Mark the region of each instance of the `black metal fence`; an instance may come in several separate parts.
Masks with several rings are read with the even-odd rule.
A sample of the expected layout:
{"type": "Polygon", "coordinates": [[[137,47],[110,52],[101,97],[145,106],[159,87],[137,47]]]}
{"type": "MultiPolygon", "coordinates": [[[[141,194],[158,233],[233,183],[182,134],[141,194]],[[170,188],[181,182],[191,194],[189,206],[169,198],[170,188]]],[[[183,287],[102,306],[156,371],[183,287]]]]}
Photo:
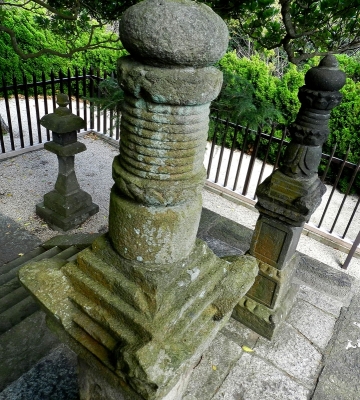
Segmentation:
{"type": "MultiPolygon", "coordinates": [[[[255,203],[256,197],[255,193],[257,186],[279,166],[279,160],[289,142],[287,127],[280,130],[274,125],[269,134],[262,132],[261,127],[257,131],[216,118],[212,121],[206,155],[207,179],[218,186],[223,187],[253,204],[255,203]]],[[[328,184],[328,188],[322,203],[310,220],[310,225],[317,229],[319,234],[325,232],[332,235],[334,239],[343,239],[349,243],[354,240],[360,229],[359,207],[360,199],[358,195],[352,194],[359,171],[360,163],[354,164],[347,161],[348,152],[342,160],[334,156],[336,145],[329,154],[322,154],[322,171],[320,177],[323,183],[328,184]],[[344,174],[348,176],[348,184],[346,190],[342,193],[337,189],[340,181],[344,174]],[[332,170],[332,177],[328,172],[332,170]]]]}
{"type": "MultiPolygon", "coordinates": [[[[114,123],[113,111],[101,112],[100,107],[85,99],[100,97],[99,83],[109,75],[100,75],[99,70],[81,71],[75,70],[74,74],[60,72],[56,75],[52,72],[48,78],[42,73],[40,81],[34,74],[30,80],[24,76],[21,84],[15,79],[9,84],[3,80],[0,89],[0,115],[7,126],[8,133],[4,132],[0,125],[0,159],[20,149],[29,149],[51,139],[49,131],[40,126],[39,120],[44,115],[52,112],[56,107],[56,94],[59,92],[68,94],[71,99],[69,106],[73,113],[84,118],[87,130],[92,130],[118,140],[120,136],[119,126],[114,123]]],[[[286,127],[282,129],[280,136],[275,125],[269,134],[263,132],[260,126],[257,131],[216,118],[211,123],[211,127],[205,162],[207,169],[208,182],[233,193],[254,204],[256,187],[278,166],[281,155],[288,144],[286,127]]],[[[329,154],[323,154],[323,172],[321,176],[322,181],[327,183],[329,170],[336,168],[336,174],[322,204],[311,219],[310,224],[318,229],[319,233],[331,234],[332,238],[344,239],[348,247],[358,234],[360,227],[359,208],[360,198],[350,194],[359,171],[360,162],[356,165],[339,158],[334,157],[335,149],[329,154]],[[340,194],[337,188],[340,178],[347,171],[351,171],[351,178],[345,194],[340,194]]]]}
{"type": "Polygon", "coordinates": [[[24,75],[21,83],[17,81],[15,77],[11,83],[5,82],[4,77],[1,81],[2,85],[0,89],[0,115],[6,127],[0,125],[0,154],[6,153],[43,143],[50,140],[50,132],[40,125],[40,119],[43,115],[53,112],[56,107],[56,94],[60,92],[68,94],[70,101],[69,107],[72,112],[85,120],[86,129],[108,132],[110,136],[119,139],[120,132],[119,127],[114,125],[111,111],[106,113],[100,112],[100,106],[96,106],[86,99],[100,97],[98,83],[109,75],[92,70],[88,71],[75,70],[73,75],[69,69],[66,74],[61,71],[56,76],[53,71],[48,78],[43,72],[40,79],[34,74],[30,80],[24,75]]]}

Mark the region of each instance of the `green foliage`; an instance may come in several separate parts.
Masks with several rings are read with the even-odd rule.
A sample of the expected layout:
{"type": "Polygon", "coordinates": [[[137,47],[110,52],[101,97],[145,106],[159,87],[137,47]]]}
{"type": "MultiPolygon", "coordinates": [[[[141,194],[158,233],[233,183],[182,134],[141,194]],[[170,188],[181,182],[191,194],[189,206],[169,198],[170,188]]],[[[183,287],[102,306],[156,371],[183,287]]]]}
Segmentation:
{"type": "Polygon", "coordinates": [[[263,47],[269,49],[281,47],[286,51],[289,61],[296,64],[309,59],[317,55],[324,55],[329,52],[339,54],[360,48],[360,0],[270,0],[245,0],[241,1],[225,0],[209,0],[205,2],[226,19],[232,18],[241,21],[241,30],[243,34],[249,36],[263,47]]]}
{"type": "MultiPolygon", "coordinates": [[[[118,51],[112,51],[100,48],[80,53],[75,53],[72,58],[63,58],[52,55],[45,55],[34,59],[22,60],[19,56],[15,54],[11,44],[9,36],[0,31],[0,75],[4,76],[9,84],[12,80],[13,74],[21,83],[23,71],[29,78],[34,71],[39,76],[43,70],[48,77],[51,70],[57,71],[61,69],[65,71],[69,68],[73,69],[77,67],[81,70],[84,67],[89,69],[90,65],[103,71],[111,71],[115,68],[117,58],[126,53],[126,50],[118,51]]],[[[44,43],[50,47],[61,52],[66,50],[66,43],[57,36],[49,31],[40,29],[36,22],[26,11],[16,8],[8,18],[8,24],[16,33],[18,42],[26,51],[33,52],[39,51],[44,43]]],[[[103,41],[111,34],[103,31],[97,31],[93,40],[103,41]]],[[[87,34],[85,33],[78,38],[78,45],[85,44],[87,40],[87,34]]]]}

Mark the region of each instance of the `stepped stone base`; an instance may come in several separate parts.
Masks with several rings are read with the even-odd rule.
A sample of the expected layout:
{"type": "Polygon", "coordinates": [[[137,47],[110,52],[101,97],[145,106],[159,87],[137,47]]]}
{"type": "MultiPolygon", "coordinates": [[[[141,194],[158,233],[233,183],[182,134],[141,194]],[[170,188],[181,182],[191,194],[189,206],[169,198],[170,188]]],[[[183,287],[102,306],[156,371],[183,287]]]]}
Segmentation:
{"type": "Polygon", "coordinates": [[[90,216],[95,215],[99,210],[99,206],[94,203],[92,203],[88,206],[77,211],[70,215],[65,217],[52,210],[44,205],[44,203],[40,203],[36,205],[36,214],[46,222],[50,228],[54,230],[67,231],[73,229],[77,227],[87,220],[90,216]]]}
{"type": "MultiPolygon", "coordinates": [[[[249,289],[253,283],[258,271],[256,260],[252,256],[232,257],[225,260],[217,258],[204,242],[197,240],[195,247],[187,259],[172,264],[162,265],[131,261],[121,258],[113,249],[107,237],[103,236],[97,239],[91,247],[78,254],[77,262],[64,263],[60,260],[47,260],[26,265],[20,272],[20,280],[44,306],[48,314],[48,325],[92,368],[101,372],[104,379],[115,387],[123,387],[125,392],[134,390],[146,399],[166,399],[171,390],[181,391],[187,376],[216,335],[229,319],[233,308],[249,289]]],[[[169,397],[173,400],[182,398],[180,393],[169,397]]],[[[109,399],[107,392],[101,399],[109,399]]]]}

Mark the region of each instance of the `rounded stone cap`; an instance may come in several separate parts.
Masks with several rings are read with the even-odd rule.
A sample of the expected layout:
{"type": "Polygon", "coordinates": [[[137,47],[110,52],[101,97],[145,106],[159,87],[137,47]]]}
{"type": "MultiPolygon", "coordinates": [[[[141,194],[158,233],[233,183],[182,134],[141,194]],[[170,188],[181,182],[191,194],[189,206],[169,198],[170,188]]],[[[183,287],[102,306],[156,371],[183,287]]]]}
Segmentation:
{"type": "Polygon", "coordinates": [[[85,121],[80,117],[73,114],[71,112],[67,107],[69,103],[69,97],[65,94],[61,93],[57,95],[57,104],[60,106],[52,113],[44,115],[40,120],[40,124],[46,128],[54,132],[61,134],[79,130],[86,127],[85,121]]]}
{"type": "Polygon", "coordinates": [[[120,22],[120,37],[123,45],[133,57],[151,65],[169,65],[202,67],[211,65],[218,61],[227,50],[229,33],[225,23],[212,9],[205,5],[188,0],[145,0],[126,10],[120,22]]]}
{"type": "Polygon", "coordinates": [[[338,69],[338,62],[335,56],[331,55],[327,55],[320,61],[319,66],[311,68],[305,75],[305,83],[308,88],[313,90],[326,91],[337,91],[341,89],[344,85],[346,81],[346,74],[342,71],[338,69]]]}

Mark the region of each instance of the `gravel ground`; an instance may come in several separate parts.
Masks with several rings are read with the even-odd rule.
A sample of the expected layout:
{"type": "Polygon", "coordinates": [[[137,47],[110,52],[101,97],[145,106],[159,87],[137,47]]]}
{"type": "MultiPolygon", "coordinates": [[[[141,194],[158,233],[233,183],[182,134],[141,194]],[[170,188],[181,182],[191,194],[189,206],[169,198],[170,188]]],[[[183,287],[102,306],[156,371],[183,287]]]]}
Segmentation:
{"type": "MultiPolygon", "coordinates": [[[[35,214],[35,205],[42,201],[43,195],[53,189],[57,175],[57,157],[53,154],[43,149],[0,161],[0,212],[13,219],[25,229],[37,236],[43,242],[59,233],[49,229],[45,223],[35,214]]],[[[77,177],[81,188],[91,194],[94,203],[99,204],[100,212],[84,222],[80,228],[68,232],[70,233],[87,232],[106,232],[108,223],[108,209],[110,190],[113,184],[111,173],[111,166],[114,156],[118,154],[117,148],[92,134],[88,134],[78,139],[87,146],[87,151],[78,154],[75,159],[77,177]]],[[[258,215],[257,211],[236,204],[216,194],[203,190],[203,203],[205,207],[252,229],[254,229],[258,215]]],[[[339,270],[346,257],[346,254],[322,244],[302,234],[298,250],[339,270]]],[[[360,260],[354,258],[351,262],[347,272],[351,275],[360,278],[360,260]]]]}

